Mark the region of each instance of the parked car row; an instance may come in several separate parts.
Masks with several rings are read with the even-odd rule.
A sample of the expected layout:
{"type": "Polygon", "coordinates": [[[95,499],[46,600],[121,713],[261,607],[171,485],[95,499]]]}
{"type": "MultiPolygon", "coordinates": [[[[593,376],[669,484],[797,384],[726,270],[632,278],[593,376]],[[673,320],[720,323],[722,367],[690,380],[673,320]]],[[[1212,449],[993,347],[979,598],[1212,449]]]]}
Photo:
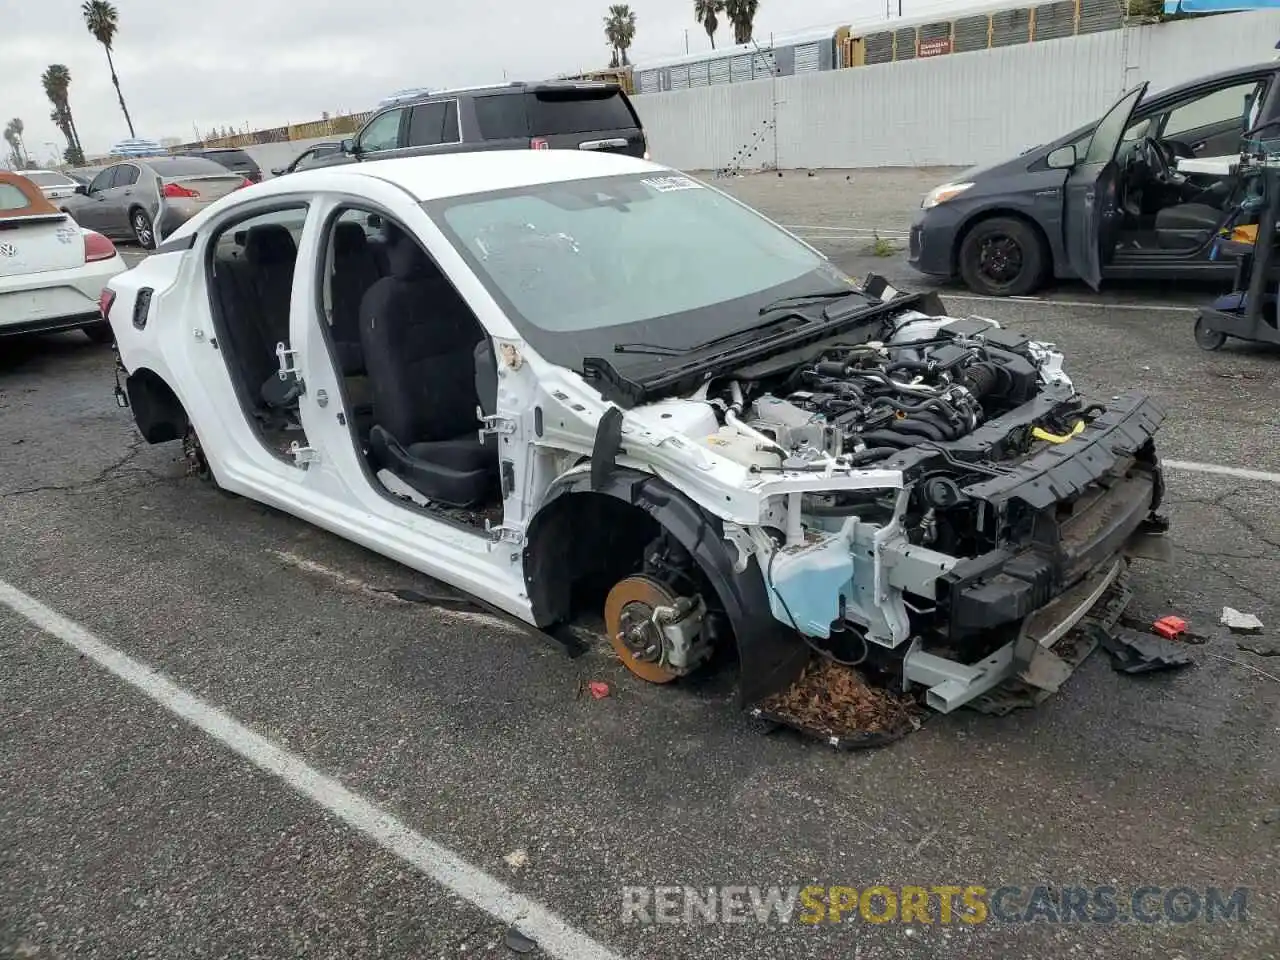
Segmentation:
{"type": "Polygon", "coordinates": [[[114,239],[132,240],[145,249],[153,249],[160,238],[175,230],[206,205],[231,192],[252,184],[247,178],[212,160],[185,156],[141,159],[118,162],[100,170],[87,185],[77,184],[73,193],[58,200],[59,209],[73,217],[80,224],[114,239]]]}

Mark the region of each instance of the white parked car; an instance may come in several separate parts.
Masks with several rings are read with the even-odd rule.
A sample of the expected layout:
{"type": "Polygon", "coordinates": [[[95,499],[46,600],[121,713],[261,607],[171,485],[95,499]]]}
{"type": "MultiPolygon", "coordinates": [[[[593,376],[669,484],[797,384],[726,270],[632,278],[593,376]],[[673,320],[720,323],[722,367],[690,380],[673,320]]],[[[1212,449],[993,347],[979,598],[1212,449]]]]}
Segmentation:
{"type": "Polygon", "coordinates": [[[55,200],[73,196],[79,183],[74,178],[58,171],[29,169],[20,171],[21,175],[37,185],[47,199],[55,200]]]}
{"type": "Polygon", "coordinates": [[[0,336],[81,328],[93,341],[108,342],[112,332],[102,316],[101,301],[108,281],[127,269],[110,239],[78,226],[70,216],[55,209],[31,181],[22,175],[0,172],[0,336]]]}
{"type": "Polygon", "coordinates": [[[925,690],[932,707],[946,712],[1017,676],[1054,677],[1052,645],[1125,573],[1125,554],[1161,528],[1162,474],[1151,438],[1164,414],[1144,395],[1125,395],[1104,408],[1077,395],[1055,349],[982,320],[948,318],[936,296],[900,295],[875,277],[859,287],[803,241],[711,186],[650,162],[581,151],[505,151],[399,159],[307,171],[238,191],[198,214],[140,265],[112,282],[111,320],[127,382],[122,396],[149,442],[184,441],[193,464],[221,487],[277,507],[457,587],[539,629],[599,616],[618,656],[638,677],[665,683],[735,648],[748,704],[792,681],[814,649],[925,690]]]}

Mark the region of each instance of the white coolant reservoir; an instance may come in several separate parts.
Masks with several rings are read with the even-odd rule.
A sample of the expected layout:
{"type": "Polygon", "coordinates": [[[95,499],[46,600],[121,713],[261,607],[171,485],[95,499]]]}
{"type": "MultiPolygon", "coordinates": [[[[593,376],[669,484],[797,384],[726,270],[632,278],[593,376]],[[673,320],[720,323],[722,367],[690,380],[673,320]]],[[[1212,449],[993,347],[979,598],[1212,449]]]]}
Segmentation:
{"type": "Polygon", "coordinates": [[[731,426],[722,426],[716,433],[705,436],[703,443],[715,453],[747,466],[778,467],[781,462],[781,455],[774,449],[764,447],[758,440],[744,435],[731,426]]]}

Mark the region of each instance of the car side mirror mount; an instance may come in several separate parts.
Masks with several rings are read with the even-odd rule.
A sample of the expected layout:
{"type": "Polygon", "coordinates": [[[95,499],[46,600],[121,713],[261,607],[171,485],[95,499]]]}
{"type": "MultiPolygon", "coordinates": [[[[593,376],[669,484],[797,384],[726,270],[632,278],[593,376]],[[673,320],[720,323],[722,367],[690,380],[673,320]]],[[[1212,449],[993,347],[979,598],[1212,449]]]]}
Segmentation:
{"type": "Polygon", "coordinates": [[[78,195],[88,195],[88,187],[83,184],[77,184],[74,188],[74,193],[78,195]]]}
{"type": "Polygon", "coordinates": [[[284,168],[272,168],[270,172],[274,176],[278,177],[283,175],[285,171],[284,168]]]}
{"type": "Polygon", "coordinates": [[[346,138],[341,141],[341,149],[344,154],[354,155],[359,152],[356,142],[354,138],[346,138]]]}
{"type": "Polygon", "coordinates": [[[1070,144],[1055,149],[1049,153],[1046,160],[1047,166],[1051,169],[1060,169],[1065,170],[1073,168],[1076,164],[1078,159],[1075,146],[1070,144]]]}

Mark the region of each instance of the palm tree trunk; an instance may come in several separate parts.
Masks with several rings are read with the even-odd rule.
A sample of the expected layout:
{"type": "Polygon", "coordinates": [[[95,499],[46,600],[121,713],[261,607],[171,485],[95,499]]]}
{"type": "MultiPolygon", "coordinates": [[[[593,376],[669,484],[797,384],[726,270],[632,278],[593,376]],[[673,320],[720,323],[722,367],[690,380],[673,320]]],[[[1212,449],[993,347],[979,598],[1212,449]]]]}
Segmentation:
{"type": "Polygon", "coordinates": [[[77,153],[83,153],[77,130],[69,105],[66,107],[67,113],[67,119],[73,141],[72,146],[77,153]]]}
{"type": "Polygon", "coordinates": [[[132,122],[124,100],[116,72],[114,68],[113,59],[111,55],[111,50],[109,46],[105,48],[108,59],[112,82],[115,87],[120,105],[125,117],[131,139],[136,136],[132,122]]]}

